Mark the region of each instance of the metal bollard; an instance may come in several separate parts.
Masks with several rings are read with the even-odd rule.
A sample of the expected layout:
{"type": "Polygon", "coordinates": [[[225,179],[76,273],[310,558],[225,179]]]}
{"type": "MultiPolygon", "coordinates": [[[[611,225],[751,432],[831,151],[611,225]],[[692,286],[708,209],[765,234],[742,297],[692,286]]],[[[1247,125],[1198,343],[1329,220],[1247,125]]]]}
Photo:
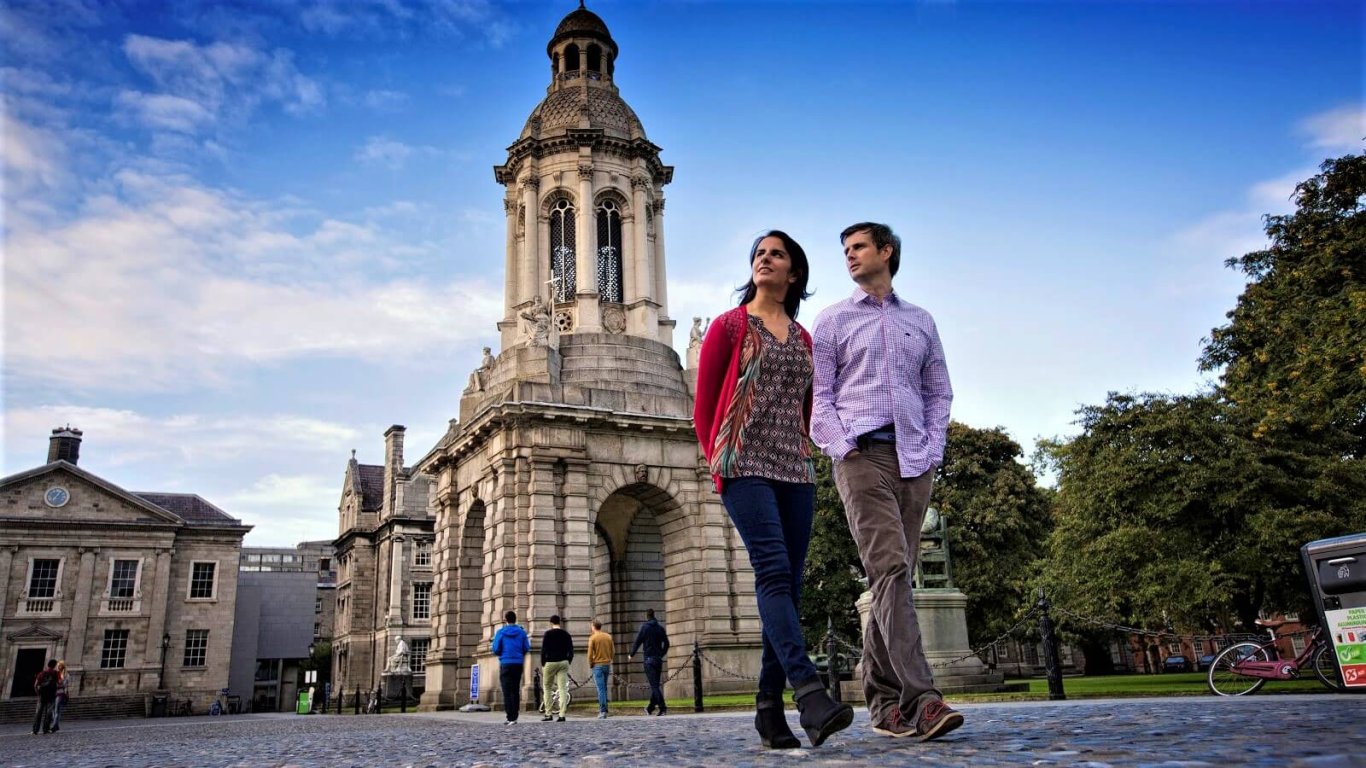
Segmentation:
{"type": "Polygon", "coordinates": [[[358,685],[356,686],[354,697],[354,714],[359,715],[360,713],[360,701],[361,695],[360,690],[358,685]]]}
{"type": "Polygon", "coordinates": [[[702,674],[702,653],[699,643],[694,641],[693,660],[694,704],[694,712],[704,712],[703,697],[702,674]]]}
{"type": "Polygon", "coordinates": [[[406,680],[401,684],[400,691],[400,713],[406,714],[407,709],[408,685],[406,680]]]}
{"type": "Polygon", "coordinates": [[[1054,629],[1052,620],[1048,612],[1050,604],[1045,595],[1043,589],[1039,587],[1037,607],[1040,613],[1039,624],[1040,635],[1043,646],[1045,667],[1049,690],[1049,700],[1065,700],[1066,696],[1064,692],[1057,639],[1054,629]]]}
{"type": "Polygon", "coordinates": [[[830,697],[836,702],[841,702],[841,688],[839,674],[837,666],[837,644],[833,626],[833,617],[827,616],[827,634],[826,638],[827,654],[827,671],[830,697]]]}

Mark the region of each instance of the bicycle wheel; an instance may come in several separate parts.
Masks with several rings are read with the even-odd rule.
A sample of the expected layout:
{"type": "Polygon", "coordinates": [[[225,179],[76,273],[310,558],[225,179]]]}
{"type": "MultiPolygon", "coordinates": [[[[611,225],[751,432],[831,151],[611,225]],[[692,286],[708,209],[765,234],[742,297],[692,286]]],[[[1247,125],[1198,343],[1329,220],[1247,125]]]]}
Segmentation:
{"type": "Polygon", "coordinates": [[[1333,691],[1345,691],[1345,686],[1341,681],[1334,648],[1326,644],[1321,646],[1314,653],[1311,664],[1317,677],[1322,684],[1333,691]]]}
{"type": "Polygon", "coordinates": [[[1262,646],[1249,642],[1245,642],[1230,646],[1218,654],[1208,671],[1207,681],[1210,689],[1214,694],[1222,696],[1238,696],[1254,693],[1265,684],[1266,679],[1247,676],[1236,671],[1236,664],[1245,660],[1262,661],[1269,660],[1268,654],[1262,646]]]}

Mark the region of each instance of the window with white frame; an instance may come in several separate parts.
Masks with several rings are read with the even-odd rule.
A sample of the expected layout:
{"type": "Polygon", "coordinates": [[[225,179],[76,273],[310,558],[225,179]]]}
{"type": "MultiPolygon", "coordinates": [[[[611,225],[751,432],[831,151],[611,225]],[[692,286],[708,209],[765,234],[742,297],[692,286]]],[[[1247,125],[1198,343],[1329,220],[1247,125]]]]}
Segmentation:
{"type": "Polygon", "coordinates": [[[414,566],[430,566],[432,555],[432,542],[428,541],[417,541],[415,545],[414,556],[414,566]]]}
{"type": "Polygon", "coordinates": [[[322,613],[323,609],[323,598],[317,597],[315,600],[315,613],[322,613]]]}
{"type": "Polygon", "coordinates": [[[1170,655],[1182,655],[1182,647],[1180,641],[1169,643],[1168,650],[1170,655]]]}
{"type": "Polygon", "coordinates": [[[322,625],[319,623],[315,623],[313,630],[313,636],[315,639],[322,637],[322,625]]]}
{"type": "Polygon", "coordinates": [[[410,666],[411,670],[414,674],[423,673],[425,670],[426,659],[430,646],[430,638],[416,638],[411,641],[410,646],[410,666]]]}
{"type": "Polygon", "coordinates": [[[211,599],[215,596],[216,576],[216,562],[201,562],[197,561],[192,563],[192,567],[188,595],[189,599],[211,599]]]}
{"type": "Polygon", "coordinates": [[[1284,620],[1287,622],[1299,622],[1299,616],[1297,612],[1292,612],[1284,614],[1284,620]]]}
{"type": "Polygon", "coordinates": [[[1300,634],[1295,634],[1290,637],[1293,653],[1297,656],[1303,651],[1306,643],[1304,635],[1300,634]]]}
{"type": "Polygon", "coordinates": [[[49,599],[55,597],[58,583],[61,560],[53,558],[32,559],[30,574],[28,595],[30,599],[49,599]]]}
{"type": "Polygon", "coordinates": [[[183,661],[183,667],[202,667],[206,666],[209,630],[205,629],[188,629],[186,633],[183,661]]]}
{"type": "Polygon", "coordinates": [[[1205,639],[1198,638],[1193,641],[1193,647],[1196,654],[1201,655],[1205,654],[1205,639]]]}
{"type": "Polygon", "coordinates": [[[109,598],[114,599],[131,599],[135,596],[140,560],[114,560],[112,564],[109,591],[109,598]]]}
{"type": "Polygon", "coordinates": [[[101,648],[100,669],[119,669],[125,666],[129,634],[130,630],[126,629],[108,629],[104,631],[103,643],[101,648]]]}
{"type": "Polygon", "coordinates": [[[414,583],[413,588],[413,608],[412,615],[414,619],[430,619],[431,597],[431,583],[414,583]]]}

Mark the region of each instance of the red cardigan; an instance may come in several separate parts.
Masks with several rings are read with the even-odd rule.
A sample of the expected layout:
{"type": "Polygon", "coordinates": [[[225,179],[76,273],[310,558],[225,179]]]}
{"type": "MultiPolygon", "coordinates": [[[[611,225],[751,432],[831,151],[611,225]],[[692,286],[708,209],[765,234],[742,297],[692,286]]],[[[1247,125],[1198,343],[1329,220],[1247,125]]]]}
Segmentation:
{"type": "MultiPolygon", "coordinates": [[[[704,455],[710,467],[716,438],[727,412],[731,408],[740,374],[739,365],[744,334],[748,321],[747,305],[742,305],[715,318],[710,324],[699,354],[698,371],[693,414],[695,429],[704,455]]],[[[804,424],[809,435],[812,406],[812,390],[808,387],[803,408],[804,424]]],[[[812,350],[812,338],[805,328],[797,323],[797,328],[808,351],[812,350]]],[[[716,491],[721,493],[723,480],[719,475],[713,474],[716,491]]]]}

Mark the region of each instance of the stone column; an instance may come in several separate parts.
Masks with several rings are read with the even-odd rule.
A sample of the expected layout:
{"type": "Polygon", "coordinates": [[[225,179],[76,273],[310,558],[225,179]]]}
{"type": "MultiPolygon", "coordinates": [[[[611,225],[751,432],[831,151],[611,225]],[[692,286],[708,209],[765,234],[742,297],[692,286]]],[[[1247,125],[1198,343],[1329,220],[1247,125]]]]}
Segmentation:
{"type": "MultiPolygon", "coordinates": [[[[664,220],[665,200],[661,197],[653,202],[654,223],[653,262],[655,273],[655,291],[654,298],[659,306],[658,313],[661,320],[669,319],[667,289],[664,220]]],[[[672,327],[660,327],[658,341],[672,347],[672,327]]]]}
{"type": "MultiPolygon", "coordinates": [[[[562,612],[574,625],[568,628],[576,638],[582,636],[585,650],[589,622],[594,614],[594,589],[592,569],[593,550],[596,542],[588,496],[588,475],[590,462],[583,459],[566,459],[566,469],[563,487],[564,501],[562,512],[564,523],[563,542],[564,602],[562,612]]],[[[586,650],[581,669],[576,669],[575,674],[588,671],[586,650]]],[[[622,642],[631,638],[616,637],[619,649],[622,642]]]]}
{"type": "Polygon", "coordinates": [[[0,632],[4,632],[4,612],[3,607],[9,605],[10,593],[11,570],[14,556],[18,550],[18,545],[8,545],[0,548],[0,632]]]}
{"type": "MultiPolygon", "coordinates": [[[[401,535],[396,535],[391,538],[390,557],[390,567],[389,604],[387,614],[386,627],[400,627],[404,626],[402,598],[402,592],[404,565],[404,547],[405,537],[401,535]]],[[[387,658],[389,650],[386,646],[383,650],[382,656],[387,658]]]]}
{"type": "Polygon", "coordinates": [[[504,201],[506,219],[505,258],[505,321],[515,321],[516,315],[514,308],[519,302],[518,289],[518,263],[520,258],[517,242],[517,218],[518,204],[516,198],[509,195],[504,201]]]}
{"type": "Polygon", "coordinates": [[[631,306],[630,321],[628,325],[629,332],[652,339],[657,337],[656,318],[652,305],[655,299],[655,274],[648,244],[648,209],[647,191],[650,183],[647,177],[640,175],[632,178],[634,224],[633,229],[633,253],[630,261],[634,275],[635,296],[631,306]]]}
{"type": "Polygon", "coordinates": [[[99,551],[99,547],[79,547],[80,560],[71,616],[70,626],[66,639],[66,648],[65,652],[70,668],[72,656],[79,656],[84,644],[93,589],[95,559],[99,551]]]}
{"type": "Polygon", "coordinates": [[[539,292],[539,278],[538,261],[540,257],[539,216],[539,205],[538,192],[540,183],[538,178],[528,177],[521,183],[524,224],[517,292],[517,304],[523,303],[539,292]]]}
{"type": "Polygon", "coordinates": [[[441,466],[438,478],[436,529],[433,550],[433,572],[431,632],[432,642],[427,656],[425,686],[420,705],[422,709],[451,709],[457,706],[458,680],[461,660],[457,644],[459,628],[460,570],[459,555],[463,528],[458,512],[458,494],[455,488],[454,472],[450,463],[441,466]]]}
{"type": "MultiPolygon", "coordinates": [[[[527,537],[529,548],[525,568],[528,575],[528,620],[545,618],[560,610],[559,599],[561,588],[559,576],[558,539],[556,530],[555,479],[555,458],[532,458],[530,462],[530,481],[529,485],[530,503],[527,537]]],[[[539,636],[532,632],[534,638],[539,636]]]]}
{"type": "Polygon", "coordinates": [[[578,166],[579,184],[579,201],[576,246],[576,270],[577,274],[575,331],[596,332],[601,328],[597,279],[597,251],[594,201],[593,168],[591,162],[583,162],[578,166]]]}
{"type": "MultiPolygon", "coordinates": [[[[176,595],[175,591],[170,583],[172,550],[168,548],[156,549],[156,574],[152,592],[153,595],[149,612],[150,617],[147,642],[147,651],[160,667],[161,659],[161,638],[167,630],[167,622],[172,611],[171,606],[176,595]]],[[[157,689],[167,689],[167,680],[158,680],[157,689]]],[[[167,669],[172,669],[168,659],[167,669]]]]}

